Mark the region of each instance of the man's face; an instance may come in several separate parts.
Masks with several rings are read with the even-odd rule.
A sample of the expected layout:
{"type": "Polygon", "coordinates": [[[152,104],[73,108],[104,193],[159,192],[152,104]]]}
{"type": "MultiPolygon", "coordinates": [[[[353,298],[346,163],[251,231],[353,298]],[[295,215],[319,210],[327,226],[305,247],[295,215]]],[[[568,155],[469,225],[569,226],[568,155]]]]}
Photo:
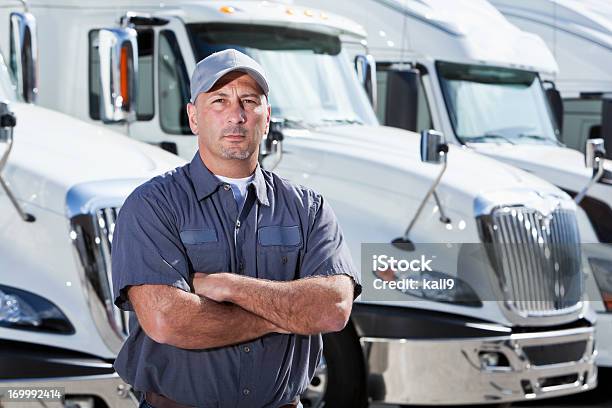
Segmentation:
{"type": "Polygon", "coordinates": [[[263,91],[254,79],[244,72],[231,72],[221,78],[209,92],[199,94],[194,104],[189,103],[187,107],[190,126],[193,133],[198,135],[198,141],[200,152],[216,159],[229,160],[245,160],[257,156],[261,139],[268,131],[271,110],[263,91]]]}

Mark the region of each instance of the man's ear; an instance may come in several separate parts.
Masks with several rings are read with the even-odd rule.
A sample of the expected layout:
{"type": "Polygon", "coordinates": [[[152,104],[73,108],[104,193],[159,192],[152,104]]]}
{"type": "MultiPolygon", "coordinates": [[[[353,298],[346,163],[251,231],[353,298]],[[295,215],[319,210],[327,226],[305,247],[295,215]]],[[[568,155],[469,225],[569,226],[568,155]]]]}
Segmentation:
{"type": "Polygon", "coordinates": [[[190,129],[194,135],[198,135],[197,113],[197,111],[195,105],[190,102],[188,103],[187,104],[187,111],[190,129]]]}
{"type": "Polygon", "coordinates": [[[266,135],[269,133],[269,129],[271,118],[271,106],[268,102],[267,107],[267,112],[266,127],[264,135],[266,135]]]}

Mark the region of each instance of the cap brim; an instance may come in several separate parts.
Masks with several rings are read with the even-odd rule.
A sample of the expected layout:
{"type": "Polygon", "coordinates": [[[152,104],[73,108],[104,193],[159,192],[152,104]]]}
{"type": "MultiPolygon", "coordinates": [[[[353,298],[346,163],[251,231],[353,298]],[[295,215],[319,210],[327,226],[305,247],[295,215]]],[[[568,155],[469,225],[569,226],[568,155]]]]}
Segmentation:
{"type": "Polygon", "coordinates": [[[244,66],[236,66],[220,71],[215,75],[204,81],[198,89],[194,96],[192,96],[191,103],[195,103],[195,100],[200,93],[204,93],[210,91],[214,86],[222,77],[231,72],[237,71],[246,73],[254,79],[262,89],[263,93],[267,96],[269,92],[268,84],[264,77],[256,70],[250,67],[244,66]]]}

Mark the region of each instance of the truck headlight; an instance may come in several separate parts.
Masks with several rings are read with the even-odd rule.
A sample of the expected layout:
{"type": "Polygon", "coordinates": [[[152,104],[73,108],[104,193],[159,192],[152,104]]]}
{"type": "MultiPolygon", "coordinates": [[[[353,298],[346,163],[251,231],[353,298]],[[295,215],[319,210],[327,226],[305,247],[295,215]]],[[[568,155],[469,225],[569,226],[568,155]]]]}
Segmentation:
{"type": "Polygon", "coordinates": [[[451,303],[463,306],[474,307],[481,307],[482,303],[475,291],[469,284],[458,278],[439,271],[433,271],[421,272],[416,274],[411,272],[394,272],[390,270],[383,271],[385,272],[374,271],[375,276],[386,281],[394,281],[412,279],[421,284],[410,287],[397,288],[400,292],[426,300],[440,302],[451,303]],[[436,286],[426,286],[424,282],[439,282],[436,286]],[[448,284],[452,281],[452,285],[448,284]]]}
{"type": "Polygon", "coordinates": [[[612,312],[612,261],[599,258],[589,258],[590,266],[598,286],[605,306],[608,312],[612,312]]]}
{"type": "Polygon", "coordinates": [[[30,292],[0,284],[0,326],[15,329],[40,331],[61,334],[73,334],[75,330],[65,315],[54,304],[42,297],[30,292]]]}

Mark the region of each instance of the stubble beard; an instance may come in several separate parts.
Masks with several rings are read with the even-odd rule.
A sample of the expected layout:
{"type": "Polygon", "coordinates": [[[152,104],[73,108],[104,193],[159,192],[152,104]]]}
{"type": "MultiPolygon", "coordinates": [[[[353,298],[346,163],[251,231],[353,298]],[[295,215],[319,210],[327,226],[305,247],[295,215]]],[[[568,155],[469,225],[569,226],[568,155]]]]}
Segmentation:
{"type": "MultiPolygon", "coordinates": [[[[254,154],[254,149],[249,142],[249,144],[246,147],[242,148],[238,146],[221,146],[220,152],[222,157],[225,159],[236,160],[244,160],[248,159],[254,154]]],[[[235,134],[239,134],[248,139],[248,131],[244,128],[240,126],[229,128],[223,129],[223,135],[235,134]]]]}

